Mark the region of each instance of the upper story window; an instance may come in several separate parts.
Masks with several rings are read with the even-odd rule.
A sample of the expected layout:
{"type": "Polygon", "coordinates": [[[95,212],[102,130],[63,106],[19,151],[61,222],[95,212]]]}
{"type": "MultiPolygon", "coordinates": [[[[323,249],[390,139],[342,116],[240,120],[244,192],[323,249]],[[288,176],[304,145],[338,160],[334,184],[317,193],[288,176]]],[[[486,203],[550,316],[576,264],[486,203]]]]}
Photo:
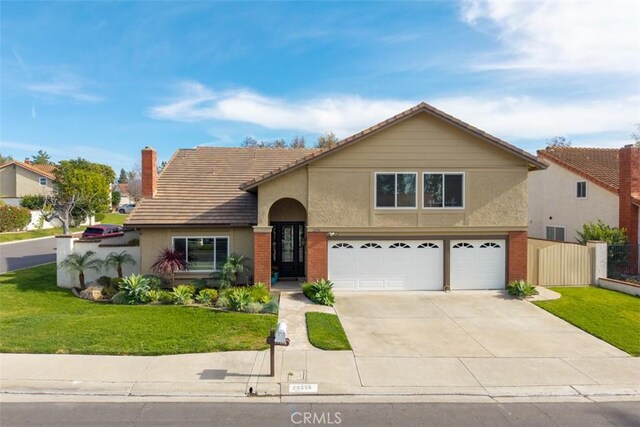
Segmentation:
{"type": "Polygon", "coordinates": [[[577,181],[576,186],[576,197],[579,198],[587,198],[587,182],[585,181],[577,181]]]}
{"type": "Polygon", "coordinates": [[[183,254],[187,263],[189,272],[206,272],[221,271],[228,258],[229,252],[229,241],[228,237],[173,237],[173,246],[175,250],[183,254]]]}
{"type": "Polygon", "coordinates": [[[376,208],[417,208],[417,173],[385,173],[376,173],[375,191],[376,199],[375,204],[376,208]]]}
{"type": "Polygon", "coordinates": [[[42,186],[46,186],[48,183],[47,178],[41,177],[39,179],[39,184],[42,186]]]}
{"type": "Polygon", "coordinates": [[[464,173],[460,172],[452,173],[432,173],[428,172],[423,175],[424,194],[423,205],[424,208],[464,208],[464,173]]]}

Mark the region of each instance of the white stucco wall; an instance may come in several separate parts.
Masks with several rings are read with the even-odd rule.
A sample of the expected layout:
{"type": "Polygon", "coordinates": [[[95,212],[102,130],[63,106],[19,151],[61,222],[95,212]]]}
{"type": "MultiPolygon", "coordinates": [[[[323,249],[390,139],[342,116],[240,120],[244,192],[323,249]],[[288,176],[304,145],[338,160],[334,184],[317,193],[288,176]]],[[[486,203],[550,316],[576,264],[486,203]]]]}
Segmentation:
{"type": "Polygon", "coordinates": [[[619,203],[617,195],[587,180],[587,199],[580,199],[576,198],[576,181],[586,181],[580,176],[549,161],[550,165],[547,170],[542,171],[530,172],[528,177],[529,219],[528,231],[530,237],[546,239],[546,226],[565,226],[565,241],[574,242],[578,238],[577,231],[581,231],[583,224],[589,222],[595,222],[599,219],[612,226],[618,227],[618,209],[619,203]]]}

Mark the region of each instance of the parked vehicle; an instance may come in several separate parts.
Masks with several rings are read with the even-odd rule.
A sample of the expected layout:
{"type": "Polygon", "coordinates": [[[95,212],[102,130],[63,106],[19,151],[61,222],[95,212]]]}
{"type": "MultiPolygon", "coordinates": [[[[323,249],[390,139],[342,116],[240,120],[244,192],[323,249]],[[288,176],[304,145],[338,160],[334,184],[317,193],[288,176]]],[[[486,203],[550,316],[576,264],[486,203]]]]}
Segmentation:
{"type": "Polygon", "coordinates": [[[82,239],[95,239],[99,238],[121,236],[124,234],[121,226],[110,224],[103,224],[91,226],[86,228],[82,235],[82,239]]]}
{"type": "Polygon", "coordinates": [[[134,209],[136,205],[134,204],[124,204],[120,206],[119,205],[118,211],[119,213],[124,214],[128,214],[134,209]]]}

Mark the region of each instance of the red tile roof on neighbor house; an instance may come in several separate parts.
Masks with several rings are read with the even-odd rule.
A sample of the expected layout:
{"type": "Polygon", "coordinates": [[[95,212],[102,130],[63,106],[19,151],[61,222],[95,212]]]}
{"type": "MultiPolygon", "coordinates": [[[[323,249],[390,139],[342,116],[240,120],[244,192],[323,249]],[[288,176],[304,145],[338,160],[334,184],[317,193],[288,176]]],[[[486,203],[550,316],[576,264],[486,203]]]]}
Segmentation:
{"type": "Polygon", "coordinates": [[[15,165],[18,166],[47,178],[54,180],[55,179],[54,172],[57,166],[53,165],[45,165],[27,164],[23,162],[17,161],[12,161],[7,163],[0,165],[0,169],[4,168],[11,165],[15,165]]]}
{"type": "Polygon", "coordinates": [[[333,146],[314,151],[306,156],[291,163],[270,171],[263,175],[250,180],[242,184],[241,189],[246,190],[251,190],[257,187],[261,183],[300,167],[352,144],[370,135],[385,129],[394,124],[420,113],[426,113],[438,118],[462,130],[478,137],[511,153],[527,161],[531,170],[546,169],[546,164],[540,161],[533,155],[479,129],[448,114],[426,103],[423,102],[405,111],[344,139],[333,146]]]}
{"type": "Polygon", "coordinates": [[[543,150],[538,150],[537,155],[546,160],[550,160],[559,165],[608,190],[617,194],[619,189],[619,166],[618,149],[591,148],[579,147],[551,147],[543,150]]]}

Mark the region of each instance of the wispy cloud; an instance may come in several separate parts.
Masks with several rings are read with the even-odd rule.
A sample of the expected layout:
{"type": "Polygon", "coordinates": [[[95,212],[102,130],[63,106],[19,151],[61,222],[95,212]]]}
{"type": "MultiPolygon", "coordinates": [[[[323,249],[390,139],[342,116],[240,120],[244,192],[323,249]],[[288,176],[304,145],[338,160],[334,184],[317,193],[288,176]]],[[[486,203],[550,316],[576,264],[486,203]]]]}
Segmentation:
{"type": "Polygon", "coordinates": [[[461,12],[462,21],[481,28],[486,25],[490,31],[496,32],[504,50],[494,58],[482,60],[478,67],[484,69],[513,69],[566,72],[591,73],[595,72],[636,73],[640,70],[640,34],[638,30],[640,11],[640,4],[635,0],[591,0],[569,1],[547,0],[539,2],[514,0],[464,0],[461,12]]]}
{"type": "Polygon", "coordinates": [[[178,96],[170,102],[150,108],[149,115],[154,118],[188,122],[211,120],[219,120],[250,123],[272,129],[285,129],[318,132],[332,131],[340,135],[345,136],[357,129],[367,127],[372,123],[390,116],[411,106],[416,101],[398,100],[379,100],[365,99],[357,96],[343,95],[299,101],[292,101],[278,98],[266,97],[248,89],[217,92],[197,82],[185,82],[180,85],[178,96]]]}
{"type": "MultiPolygon", "coordinates": [[[[258,125],[269,129],[292,130],[316,133],[333,130],[337,135],[344,137],[361,130],[417,104],[421,100],[370,99],[349,95],[339,95],[300,101],[268,97],[249,90],[227,91],[217,92],[197,82],[187,82],[180,85],[180,94],[168,103],[151,107],[148,114],[153,118],[176,121],[191,122],[216,120],[258,125]]],[[[488,95],[482,96],[443,97],[429,101],[436,107],[495,135],[510,139],[542,139],[557,135],[585,135],[612,132],[629,132],[636,120],[640,97],[632,96],[624,98],[601,100],[545,100],[527,96],[513,97],[495,97],[488,95]]]]}
{"type": "Polygon", "coordinates": [[[67,98],[78,102],[89,103],[94,103],[101,102],[104,98],[88,92],[80,83],[72,81],[54,81],[52,82],[27,84],[26,88],[30,91],[34,93],[50,96],[67,98]]]}

